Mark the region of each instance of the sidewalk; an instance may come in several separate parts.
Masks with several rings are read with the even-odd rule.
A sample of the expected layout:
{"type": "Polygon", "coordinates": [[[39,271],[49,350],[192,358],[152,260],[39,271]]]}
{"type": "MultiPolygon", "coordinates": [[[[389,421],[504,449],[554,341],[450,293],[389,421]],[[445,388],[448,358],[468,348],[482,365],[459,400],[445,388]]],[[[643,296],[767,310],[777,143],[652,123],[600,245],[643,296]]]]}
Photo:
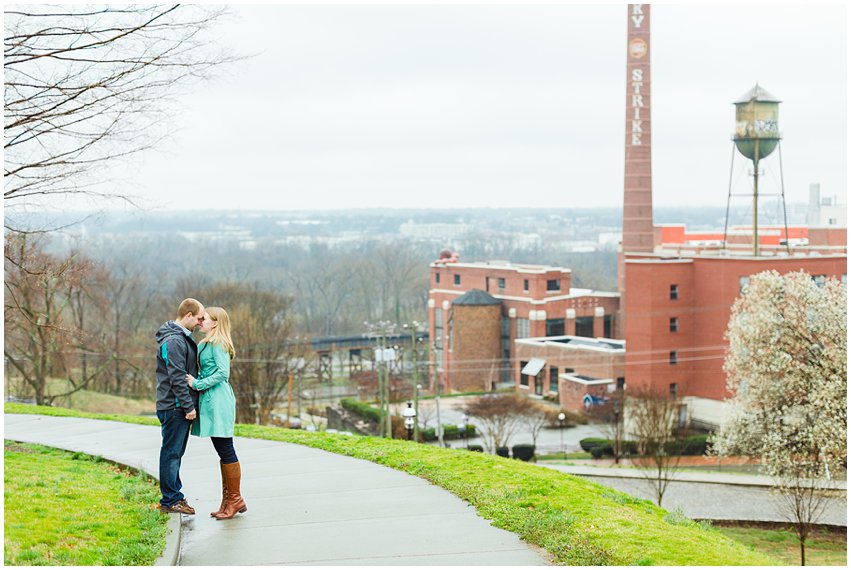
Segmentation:
{"type": "MultiPolygon", "coordinates": [[[[217,457],[208,439],[191,437],[181,471],[185,495],[199,514],[183,518],[180,565],[546,565],[547,559],[512,533],[491,526],[467,503],[425,480],[372,463],[288,443],[241,438],[234,439],[243,472],[242,491],[250,510],[229,521],[216,521],[207,514],[218,508],[222,493],[217,457]]],[[[5,414],[5,438],[87,453],[140,469],[157,477],[160,431],[156,427],[74,418],[5,414]]]]}

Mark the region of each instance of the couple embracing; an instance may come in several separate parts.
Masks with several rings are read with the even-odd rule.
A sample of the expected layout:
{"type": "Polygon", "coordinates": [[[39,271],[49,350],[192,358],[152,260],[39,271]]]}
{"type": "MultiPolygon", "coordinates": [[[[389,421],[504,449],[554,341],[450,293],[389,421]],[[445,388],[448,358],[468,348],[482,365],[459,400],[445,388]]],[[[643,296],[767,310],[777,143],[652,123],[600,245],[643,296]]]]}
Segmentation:
{"type": "Polygon", "coordinates": [[[205,307],[197,300],[188,297],[180,303],[175,319],[162,325],[155,335],[158,343],[156,406],[157,416],[161,424],[162,442],[159,463],[160,487],[162,495],[160,506],[161,511],[195,515],[195,510],[188,503],[181,492],[180,467],[190,434],[210,438],[219,457],[222,482],[222,502],[219,510],[209,514],[219,520],[229,519],[248,510],[240,493],[241,469],[233,444],[235,413],[235,397],[229,381],[230,365],[235,353],[230,331],[230,322],[227,312],[219,307],[205,307]],[[197,329],[205,335],[197,345],[191,333],[197,329]]]}

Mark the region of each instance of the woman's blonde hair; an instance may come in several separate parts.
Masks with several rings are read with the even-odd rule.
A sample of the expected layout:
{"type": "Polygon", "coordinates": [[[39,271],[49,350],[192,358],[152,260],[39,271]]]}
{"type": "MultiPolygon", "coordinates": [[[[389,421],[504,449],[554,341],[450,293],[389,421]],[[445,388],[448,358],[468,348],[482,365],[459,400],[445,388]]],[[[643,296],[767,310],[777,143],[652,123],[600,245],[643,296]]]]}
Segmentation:
{"type": "Polygon", "coordinates": [[[231,337],[230,324],[230,320],[227,312],[222,307],[207,307],[206,311],[212,320],[217,324],[205,338],[200,342],[219,345],[227,351],[232,359],[235,357],[235,348],[231,337]]]}

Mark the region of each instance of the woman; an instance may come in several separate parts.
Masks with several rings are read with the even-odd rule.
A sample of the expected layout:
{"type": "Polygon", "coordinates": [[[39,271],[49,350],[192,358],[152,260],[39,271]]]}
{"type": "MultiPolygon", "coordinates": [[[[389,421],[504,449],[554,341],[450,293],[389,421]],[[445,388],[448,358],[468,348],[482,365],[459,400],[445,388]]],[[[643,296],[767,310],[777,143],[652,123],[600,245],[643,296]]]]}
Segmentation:
{"type": "Polygon", "coordinates": [[[235,397],[229,382],[230,361],[234,358],[235,352],[230,331],[230,322],[227,312],[219,307],[208,307],[200,329],[206,336],[199,344],[199,379],[187,374],[186,379],[190,386],[201,393],[198,418],[193,422],[191,433],[196,436],[210,437],[219,456],[222,481],[222,502],[219,510],[210,514],[218,520],[232,519],[237,514],[248,511],[240,492],[241,470],[233,445],[235,414],[235,397]]]}

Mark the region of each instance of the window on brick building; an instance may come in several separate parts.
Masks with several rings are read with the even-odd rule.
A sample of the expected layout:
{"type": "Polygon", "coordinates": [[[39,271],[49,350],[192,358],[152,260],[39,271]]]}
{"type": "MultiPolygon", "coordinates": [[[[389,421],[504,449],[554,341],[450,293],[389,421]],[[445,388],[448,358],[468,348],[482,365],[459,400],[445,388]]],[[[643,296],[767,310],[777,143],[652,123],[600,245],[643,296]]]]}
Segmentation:
{"type": "Polygon", "coordinates": [[[549,372],[550,379],[550,383],[549,392],[558,392],[558,367],[550,367],[549,372]]]}
{"type": "Polygon", "coordinates": [[[677,300],[679,296],[679,292],[678,285],[674,284],[670,284],[670,299],[673,300],[677,300]]]}
{"type": "Polygon", "coordinates": [[[670,395],[673,397],[677,397],[678,391],[678,387],[677,383],[671,383],[669,386],[670,395]]]}
{"type": "Polygon", "coordinates": [[[604,338],[612,338],[612,315],[604,315],[603,323],[604,327],[603,334],[604,338]]]}
{"type": "Polygon", "coordinates": [[[461,276],[458,274],[454,274],[454,284],[456,285],[460,285],[461,283],[461,276]]]}
{"type": "Polygon", "coordinates": [[[671,317],[670,319],[669,328],[670,332],[677,332],[679,331],[679,327],[678,318],[676,317],[671,317]]]}
{"type": "Polygon", "coordinates": [[[672,365],[676,365],[678,362],[678,355],[677,351],[670,351],[669,354],[669,363],[672,365]]]}
{"type": "Polygon", "coordinates": [[[441,274],[437,273],[435,275],[435,283],[439,284],[440,282],[440,275],[441,274]]]}
{"type": "Polygon", "coordinates": [[[749,276],[740,276],[739,281],[739,293],[743,293],[746,287],[748,286],[749,282],[749,276]]]}
{"type": "Polygon", "coordinates": [[[504,289],[505,287],[505,278],[501,278],[501,277],[497,279],[498,283],[498,288],[500,289],[504,289]]]}
{"type": "Polygon", "coordinates": [[[524,279],[523,284],[523,288],[524,292],[528,292],[529,290],[529,281],[528,279],[524,279]]]}
{"type": "Polygon", "coordinates": [[[574,373],[575,371],[575,369],[573,368],[565,367],[564,369],[564,373],[574,373]]]}
{"type": "Polygon", "coordinates": [[[560,318],[558,319],[546,319],[546,331],[545,336],[561,336],[565,334],[565,318],[560,318]]]}
{"type": "Polygon", "coordinates": [[[552,280],[547,280],[547,291],[560,291],[560,279],[550,279],[552,280]]]}
{"type": "Polygon", "coordinates": [[[616,380],[616,389],[619,390],[624,390],[625,388],[625,377],[618,377],[616,380]]]}
{"type": "MultiPolygon", "coordinates": [[[[529,385],[529,379],[528,375],[521,373],[520,378],[520,382],[521,386],[525,386],[528,387],[529,385]]],[[[526,361],[521,361],[520,364],[520,369],[523,370],[526,366],[529,363],[526,361]]]]}
{"type": "Polygon", "coordinates": [[[520,339],[523,338],[529,338],[530,334],[530,323],[529,319],[517,318],[517,327],[516,338],[520,339]]]}
{"type": "Polygon", "coordinates": [[[575,320],[575,335],[583,337],[592,338],[594,337],[594,317],[577,317],[575,320]]]}

